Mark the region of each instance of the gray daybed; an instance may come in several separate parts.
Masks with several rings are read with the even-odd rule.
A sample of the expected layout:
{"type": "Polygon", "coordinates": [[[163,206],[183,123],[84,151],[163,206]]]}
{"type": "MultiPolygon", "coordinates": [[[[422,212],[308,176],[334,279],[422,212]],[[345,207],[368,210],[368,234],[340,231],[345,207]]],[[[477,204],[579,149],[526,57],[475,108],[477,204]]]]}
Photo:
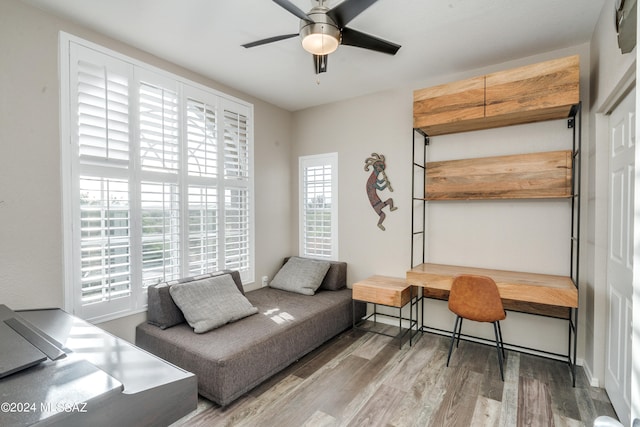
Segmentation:
{"type": "MultiPolygon", "coordinates": [[[[245,293],[246,299],[257,309],[257,313],[226,324],[204,333],[195,333],[172,298],[170,287],[187,283],[194,283],[213,276],[230,275],[238,289],[244,294],[239,273],[228,271],[156,285],[149,287],[148,321],[136,326],[136,345],[184,369],[196,374],[199,394],[223,406],[228,404],[309,352],[352,325],[352,305],[351,290],[346,287],[346,262],[331,262],[328,270],[314,295],[305,295],[296,292],[268,287],[245,293]]],[[[356,320],[365,315],[366,304],[356,303],[356,320]]]]}

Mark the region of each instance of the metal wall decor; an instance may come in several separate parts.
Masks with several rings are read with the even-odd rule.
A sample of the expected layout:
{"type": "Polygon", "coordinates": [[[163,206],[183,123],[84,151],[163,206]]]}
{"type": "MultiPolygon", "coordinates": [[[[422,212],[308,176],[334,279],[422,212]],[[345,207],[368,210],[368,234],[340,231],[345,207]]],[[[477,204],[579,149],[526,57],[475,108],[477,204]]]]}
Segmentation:
{"type": "Polygon", "coordinates": [[[377,192],[387,189],[392,192],[394,191],[385,172],[386,165],[384,155],[373,153],[365,161],[364,171],[368,171],[372,166],[373,170],[367,181],[366,186],[367,195],[372,207],[379,217],[377,225],[383,232],[385,228],[382,224],[386,216],[382,209],[388,205],[391,211],[396,211],[392,197],[382,201],[377,192]]]}

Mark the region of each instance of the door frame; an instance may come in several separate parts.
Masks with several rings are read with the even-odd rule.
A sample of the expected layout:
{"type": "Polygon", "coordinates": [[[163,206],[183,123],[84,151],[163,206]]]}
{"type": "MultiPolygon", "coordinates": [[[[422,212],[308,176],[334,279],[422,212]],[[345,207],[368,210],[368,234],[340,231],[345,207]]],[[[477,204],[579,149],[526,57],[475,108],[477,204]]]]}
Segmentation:
{"type": "MultiPolygon", "coordinates": [[[[636,88],[636,121],[635,125],[636,143],[635,155],[634,200],[633,216],[634,228],[634,238],[633,277],[632,281],[633,285],[632,338],[632,347],[631,354],[632,360],[631,397],[631,415],[632,425],[640,424],[640,150],[638,147],[639,140],[638,135],[640,127],[640,96],[638,96],[638,88],[636,83],[636,88]]],[[[635,75],[640,75],[640,63],[636,62],[636,70],[635,75]]]]}
{"type": "MultiPolygon", "coordinates": [[[[611,326],[609,323],[611,316],[610,312],[611,304],[609,297],[611,293],[609,288],[611,280],[609,280],[610,253],[611,249],[610,247],[611,239],[609,234],[612,229],[612,222],[613,218],[609,215],[613,212],[613,207],[611,198],[613,195],[609,192],[612,188],[611,176],[612,148],[613,141],[612,138],[612,128],[615,124],[610,121],[614,113],[625,103],[625,110],[622,111],[623,115],[627,115],[626,108],[632,109],[634,117],[633,121],[627,122],[625,132],[622,138],[627,138],[627,131],[632,132],[637,129],[637,104],[638,96],[635,84],[633,84],[617,99],[615,104],[607,111],[607,124],[608,136],[606,145],[607,149],[607,195],[606,199],[607,207],[607,261],[606,279],[604,293],[606,304],[605,341],[607,344],[605,347],[605,373],[603,379],[603,386],[607,387],[607,377],[613,381],[619,380],[614,376],[610,378],[607,371],[609,363],[607,357],[609,350],[608,345],[612,338],[608,333],[611,326]],[[634,97],[631,105],[629,98],[633,92],[634,97]]],[[[636,159],[638,152],[637,147],[633,146],[633,174],[629,179],[633,181],[634,191],[630,201],[633,205],[622,208],[626,211],[628,208],[631,218],[626,218],[633,223],[630,225],[633,227],[634,233],[630,240],[633,245],[633,257],[631,271],[631,290],[630,301],[633,311],[637,313],[640,312],[634,302],[634,295],[637,291],[634,286],[633,282],[633,278],[638,272],[638,263],[635,258],[637,254],[635,235],[636,231],[635,216],[636,206],[640,205],[637,201],[636,190],[638,178],[637,168],[634,166],[638,163],[636,159]]],[[[618,414],[624,416],[625,424],[630,423],[631,410],[632,402],[630,394],[627,404],[623,403],[625,412],[624,414],[618,414]]],[[[631,358],[630,362],[631,376],[633,376],[634,367],[633,362],[633,342],[638,341],[632,338],[631,342],[627,343],[628,347],[623,348],[624,353],[628,351],[631,358]]],[[[626,340],[627,335],[630,331],[624,326],[622,326],[623,330],[618,331],[618,336],[612,339],[617,341],[620,339],[626,340]]],[[[611,388],[617,393],[620,392],[626,394],[627,386],[631,392],[631,378],[629,378],[629,383],[620,385],[626,390],[621,390],[616,387],[611,388]]],[[[634,141],[638,141],[637,136],[634,135],[634,141]]],[[[624,397],[618,396],[616,398],[622,398],[626,400],[624,397]]],[[[636,359],[640,359],[636,355],[636,359]]],[[[619,358],[616,362],[620,362],[619,358]]],[[[634,325],[631,325],[632,330],[634,325]]],[[[640,353],[635,354],[640,355],[640,353]]]]}

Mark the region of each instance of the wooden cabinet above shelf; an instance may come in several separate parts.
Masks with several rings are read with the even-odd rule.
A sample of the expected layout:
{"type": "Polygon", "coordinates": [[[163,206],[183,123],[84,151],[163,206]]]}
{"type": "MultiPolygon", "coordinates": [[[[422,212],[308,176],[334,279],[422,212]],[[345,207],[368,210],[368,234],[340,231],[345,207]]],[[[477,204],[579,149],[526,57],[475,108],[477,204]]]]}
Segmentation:
{"type": "Polygon", "coordinates": [[[579,57],[576,55],[490,74],[465,80],[414,91],[413,116],[414,127],[431,136],[548,120],[566,118],[572,114],[572,110],[579,102],[579,57]]]}

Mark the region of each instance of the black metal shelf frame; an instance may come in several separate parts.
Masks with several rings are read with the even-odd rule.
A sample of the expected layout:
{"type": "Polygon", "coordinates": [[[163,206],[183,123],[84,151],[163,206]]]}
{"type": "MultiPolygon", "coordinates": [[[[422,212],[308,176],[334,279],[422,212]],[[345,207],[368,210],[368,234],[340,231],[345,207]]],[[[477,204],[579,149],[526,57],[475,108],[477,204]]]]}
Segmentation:
{"type": "Polygon", "coordinates": [[[411,268],[415,267],[414,260],[414,253],[416,236],[422,235],[421,253],[422,251],[421,263],[425,262],[426,227],[426,201],[424,197],[425,176],[427,148],[429,144],[429,137],[422,130],[413,128],[412,137],[412,187],[411,192],[412,196],[411,207],[412,205],[411,226],[411,268]],[[416,154],[416,133],[423,137],[422,164],[417,163],[415,158],[416,154]],[[421,201],[420,205],[422,210],[422,221],[421,219],[422,230],[415,231],[416,211],[416,201],[421,201]],[[421,187],[422,197],[416,197],[416,180],[415,176],[416,172],[416,168],[422,169],[422,185],[421,187]]]}
{"type": "MultiPolygon", "coordinates": [[[[414,128],[412,135],[412,177],[411,256],[410,267],[415,268],[415,248],[417,237],[421,235],[421,263],[425,263],[425,248],[427,241],[426,209],[428,201],[424,199],[425,173],[427,158],[427,149],[430,143],[429,136],[420,129],[414,128]],[[416,197],[416,168],[422,169],[422,197],[416,197]],[[423,139],[422,164],[416,162],[416,139],[419,135],[423,139]],[[416,230],[416,210],[421,210],[421,229],[416,230]],[[420,201],[420,206],[416,206],[416,201],[420,201]]],[[[570,197],[571,209],[570,262],[570,276],[579,293],[580,249],[580,210],[582,135],[582,101],[572,107],[567,122],[568,128],[572,129],[572,196],[570,197]]],[[[572,378],[572,384],[575,388],[576,380],[577,340],[578,328],[578,308],[569,308],[568,329],[568,340],[567,354],[560,354],[513,345],[511,347],[525,353],[545,356],[557,360],[563,360],[568,363],[572,378]]],[[[422,307],[421,320],[421,330],[442,334],[450,335],[451,332],[424,326],[424,296],[420,295],[419,299],[422,307]]],[[[483,342],[483,338],[468,336],[474,341],[483,342]]]]}

